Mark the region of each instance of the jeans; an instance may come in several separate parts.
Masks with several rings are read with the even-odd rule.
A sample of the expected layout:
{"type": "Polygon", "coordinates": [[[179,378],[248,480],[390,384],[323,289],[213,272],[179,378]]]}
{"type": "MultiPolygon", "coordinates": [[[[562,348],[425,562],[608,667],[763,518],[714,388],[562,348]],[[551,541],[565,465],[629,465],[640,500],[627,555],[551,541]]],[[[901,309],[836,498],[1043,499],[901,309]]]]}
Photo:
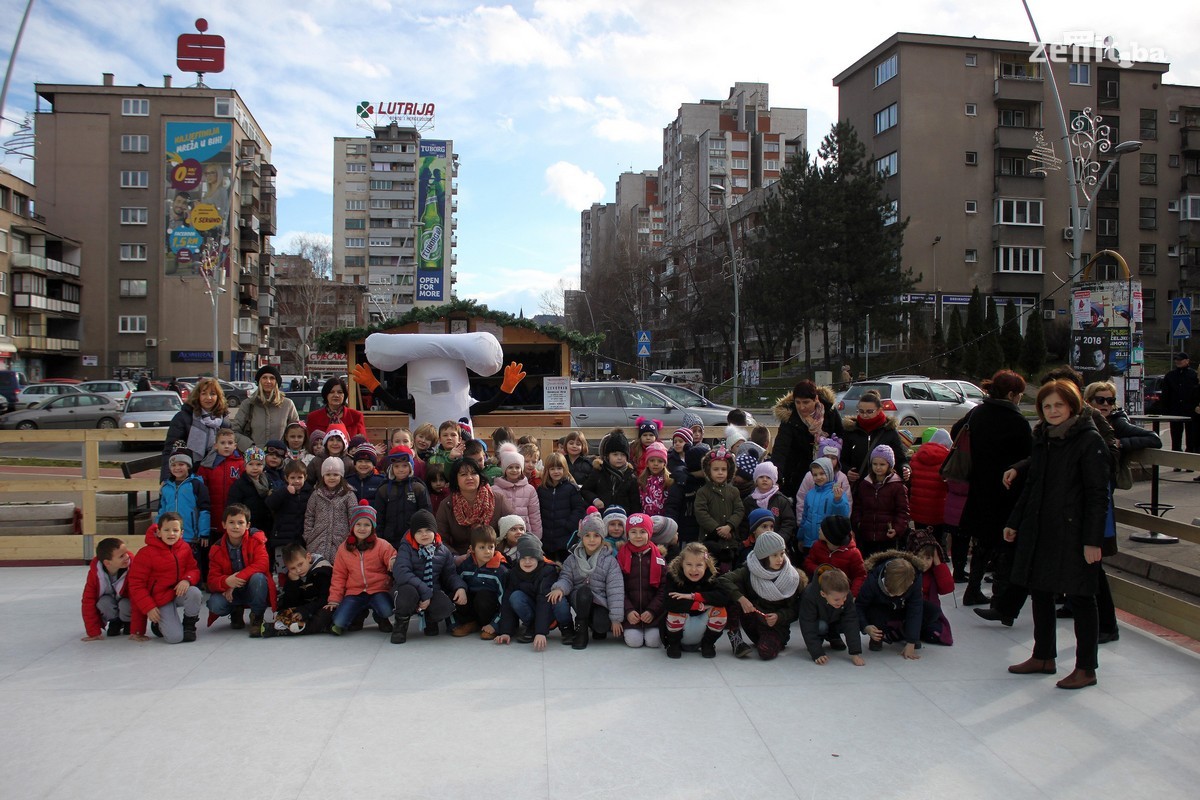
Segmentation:
{"type": "Polygon", "coordinates": [[[350,625],[362,610],[368,607],[381,617],[386,619],[392,615],[393,611],[392,595],[388,592],[379,592],[370,594],[345,595],[333,613],[333,625],[339,628],[344,629],[350,625]]]}
{"type": "MultiPolygon", "coordinates": [[[[532,598],[523,591],[518,590],[512,592],[509,596],[509,602],[518,619],[527,626],[533,626],[536,605],[532,598]]],[[[552,606],[553,615],[560,627],[572,624],[572,614],[569,602],[565,596],[552,606]]]]}
{"type": "Polygon", "coordinates": [[[255,573],[250,578],[246,585],[232,591],[232,602],[226,599],[223,593],[216,593],[210,594],[207,604],[209,611],[219,617],[231,614],[233,605],[250,606],[252,616],[263,617],[269,604],[269,596],[268,577],[262,573],[255,573]]]}

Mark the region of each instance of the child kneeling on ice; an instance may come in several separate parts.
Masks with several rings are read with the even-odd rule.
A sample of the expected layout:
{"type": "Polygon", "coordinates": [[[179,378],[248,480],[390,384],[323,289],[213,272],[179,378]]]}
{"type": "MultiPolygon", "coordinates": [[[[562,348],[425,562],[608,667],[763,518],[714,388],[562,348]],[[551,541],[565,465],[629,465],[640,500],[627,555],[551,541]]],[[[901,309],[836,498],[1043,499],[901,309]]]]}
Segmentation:
{"type": "Polygon", "coordinates": [[[747,557],[745,565],[722,576],[718,583],[731,597],[729,629],[735,657],[742,658],[748,656],[753,648],[742,639],[742,633],[752,642],[763,660],[773,660],[789,641],[791,625],[797,617],[799,593],[807,586],[807,578],[788,561],[785,538],[773,531],[764,531],[757,536],[752,553],[747,557]]]}
{"type": "Polygon", "coordinates": [[[863,666],[861,639],[855,602],[848,576],[836,567],[825,565],[818,569],[814,579],[802,594],[799,609],[799,624],[806,648],[816,664],[823,665],[829,661],[824,646],[826,640],[831,650],[849,650],[850,659],[855,666],[863,666]]]}
{"type": "Polygon", "coordinates": [[[422,615],[424,636],[436,636],[443,621],[449,618],[457,606],[466,606],[468,599],[466,584],[456,569],[455,555],[443,542],[436,530],[436,524],[433,514],[422,508],[413,514],[410,521],[410,531],[405,535],[397,552],[392,573],[394,581],[395,621],[390,639],[393,644],[405,644],[411,616],[418,612],[422,615]]]}
{"type": "Polygon", "coordinates": [[[872,651],[880,651],[884,642],[906,642],[901,655],[907,659],[919,659],[920,635],[927,608],[922,599],[921,571],[924,565],[912,554],[896,550],[884,550],[868,558],[865,564],[868,576],[855,600],[860,629],[870,637],[868,648],[872,651]]]}
{"type": "Polygon", "coordinates": [[[396,556],[394,547],[376,534],[377,512],[365,499],[353,511],[350,534],[336,551],[328,603],[324,607],[333,613],[331,633],[341,635],[368,606],[373,610],[381,632],[393,632],[389,618],[393,613],[391,568],[396,556]]]}
{"type": "Polygon", "coordinates": [[[703,658],[715,658],[715,644],[727,622],[728,594],[718,585],[716,563],[704,543],[689,542],[668,567],[664,587],[666,595],[665,609],[666,613],[663,639],[667,656],[674,659],[681,658],[683,645],[693,647],[698,644],[703,658]]]}
{"type": "MultiPolygon", "coordinates": [[[[575,613],[574,627],[567,625],[561,628],[562,644],[571,644],[574,649],[581,650],[588,646],[589,627],[597,639],[605,639],[610,629],[615,637],[623,634],[622,621],[624,614],[624,581],[620,566],[602,537],[600,519],[594,510],[580,527],[580,542],[571,549],[547,598],[553,607],[565,596],[575,613]]],[[[635,514],[630,519],[631,526],[634,518],[649,520],[643,514],[635,514]]]]}
{"type": "Polygon", "coordinates": [[[516,560],[507,573],[498,636],[493,640],[500,645],[508,644],[513,638],[519,622],[524,626],[515,639],[520,643],[532,643],[535,651],[544,651],[552,618],[562,627],[572,625],[571,610],[567,600],[563,598],[552,604],[547,598],[558,576],[558,567],[545,559],[540,540],[530,534],[523,534],[516,544],[516,560]]]}

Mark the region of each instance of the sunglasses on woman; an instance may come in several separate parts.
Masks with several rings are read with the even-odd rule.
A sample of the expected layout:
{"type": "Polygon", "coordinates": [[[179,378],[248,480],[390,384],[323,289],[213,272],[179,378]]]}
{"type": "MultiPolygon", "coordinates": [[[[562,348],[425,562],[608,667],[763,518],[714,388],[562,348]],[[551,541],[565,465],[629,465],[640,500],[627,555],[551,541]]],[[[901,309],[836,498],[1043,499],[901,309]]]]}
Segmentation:
{"type": "Polygon", "coordinates": [[[1116,401],[1116,397],[1098,396],[1094,396],[1090,402],[1099,405],[1115,405],[1116,401]]]}

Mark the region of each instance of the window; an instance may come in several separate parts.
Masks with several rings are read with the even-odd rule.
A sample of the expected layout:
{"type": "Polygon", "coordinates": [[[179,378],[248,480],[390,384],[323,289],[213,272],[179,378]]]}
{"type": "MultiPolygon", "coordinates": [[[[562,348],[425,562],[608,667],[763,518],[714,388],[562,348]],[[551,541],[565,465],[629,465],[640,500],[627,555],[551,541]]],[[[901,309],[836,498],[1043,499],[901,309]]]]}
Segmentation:
{"type": "Polygon", "coordinates": [[[345,219],[345,229],[350,230],[365,230],[365,225],[366,221],[360,218],[358,219],[345,219]]]}
{"type": "Polygon", "coordinates": [[[118,356],[118,365],[124,367],[143,367],[147,366],[147,354],[145,350],[139,351],[119,351],[118,356]]]}
{"type": "Polygon", "coordinates": [[[1157,110],[1144,108],[1140,110],[1140,139],[1146,141],[1157,140],[1157,110]]]}
{"type": "Polygon", "coordinates": [[[145,207],[122,207],[120,211],[120,223],[123,225],[144,225],[148,224],[148,209],[145,207]]]}
{"type": "Polygon", "coordinates": [[[996,207],[995,223],[1007,225],[1042,226],[1042,200],[1012,199],[1001,198],[997,200],[996,207]]]}
{"type": "Polygon", "coordinates": [[[1003,127],[1026,127],[1026,112],[1022,109],[999,109],[999,125],[1003,127]]]}
{"type": "Polygon", "coordinates": [[[766,141],[763,145],[763,151],[766,153],[780,153],[780,144],[776,141],[766,141]]]}
{"type": "Polygon", "coordinates": [[[366,209],[366,200],[346,200],[346,211],[362,211],[366,209]]]}
{"type": "Polygon", "coordinates": [[[969,200],[965,202],[964,209],[966,214],[973,214],[977,213],[977,201],[969,200]]]}
{"type": "Polygon", "coordinates": [[[744,177],[734,177],[732,180],[732,184],[733,188],[749,188],[749,183],[748,178],[744,177]]]}
{"type": "Polygon", "coordinates": [[[371,180],[368,187],[372,190],[379,190],[388,191],[392,190],[392,186],[393,182],[389,180],[371,180]]]}
{"type": "Polygon", "coordinates": [[[978,153],[975,151],[966,151],[965,156],[965,163],[968,165],[974,166],[978,164],[978,153]]]}
{"type": "Polygon", "coordinates": [[[119,316],[118,333],[123,334],[144,334],[147,329],[147,316],[119,316]]]}
{"type": "Polygon", "coordinates": [[[893,152],[875,160],[875,170],[883,177],[889,177],[898,173],[898,152],[893,152]]]}
{"type": "Polygon", "coordinates": [[[7,323],[7,315],[0,314],[0,336],[8,336],[7,323]]]}
{"type": "Polygon", "coordinates": [[[360,268],[365,266],[365,260],[363,256],[344,256],[344,263],[347,268],[360,268]]]}
{"type": "Polygon", "coordinates": [[[1146,244],[1144,243],[1139,245],[1139,274],[1146,275],[1152,275],[1156,274],[1156,244],[1146,244]]]}
{"type": "Polygon", "coordinates": [[[7,295],[9,292],[9,277],[7,272],[0,272],[0,295],[7,295]]]}
{"type": "Polygon", "coordinates": [[[978,58],[976,53],[965,53],[965,66],[970,67],[976,67],[978,62],[978,58]]]}
{"type": "MultiPolygon", "coordinates": [[[[1086,209],[1080,209],[1083,221],[1082,229],[1086,230],[1091,230],[1091,219],[1090,215],[1086,209]]],[[[1068,207],[1067,211],[1068,211],[1067,215],[1069,223],[1068,227],[1075,228],[1075,222],[1074,207],[1068,207]]]]}
{"type": "Polygon", "coordinates": [[[0,252],[8,252],[8,232],[5,230],[0,230],[0,252]]]}
{"type": "Polygon", "coordinates": [[[763,167],[764,170],[779,170],[779,161],[775,159],[768,159],[764,160],[763,167]]]}
{"type": "Polygon", "coordinates": [[[1180,165],[1180,158],[1178,154],[1170,154],[1168,158],[1168,166],[1172,168],[1178,168],[1180,165]]]}
{"type": "Polygon", "coordinates": [[[1139,200],[1139,228],[1143,230],[1153,230],[1157,228],[1157,199],[1153,197],[1141,197],[1139,200]]]}
{"type": "Polygon", "coordinates": [[[1143,185],[1155,185],[1157,182],[1157,158],[1156,154],[1150,153],[1139,153],[1140,161],[1139,183],[1143,185]]]}
{"type": "Polygon", "coordinates": [[[367,186],[365,182],[357,181],[347,181],[346,186],[346,191],[355,193],[360,192],[364,192],[367,190],[367,186]]]}
{"type": "Polygon", "coordinates": [[[875,88],[895,77],[898,71],[898,54],[893,54],[874,68],[875,88]]]}
{"type": "Polygon", "coordinates": [[[1077,64],[1073,63],[1069,65],[1069,83],[1073,85],[1081,85],[1086,86],[1091,85],[1090,64],[1077,64]]]}
{"type": "Polygon", "coordinates": [[[149,184],[149,171],[122,170],[120,173],[120,188],[148,188],[149,184]]]}
{"type": "Polygon", "coordinates": [[[367,172],[367,165],[364,163],[349,163],[347,166],[347,173],[363,173],[367,172]]]}
{"type": "Polygon", "coordinates": [[[1119,219],[1110,217],[1106,217],[1097,219],[1098,227],[1097,232],[1099,236],[1114,237],[1119,236],[1119,219]]]}
{"type": "Polygon", "coordinates": [[[1189,196],[1185,195],[1179,200],[1180,219],[1189,221],[1200,220],[1200,196],[1195,195],[1189,196]]]}
{"type": "Polygon", "coordinates": [[[965,114],[972,117],[977,116],[977,104],[973,103],[965,103],[965,114]]]}
{"type": "Polygon", "coordinates": [[[883,223],[886,225],[891,225],[896,223],[899,219],[898,200],[891,200],[887,205],[886,209],[883,216],[883,223]]]}
{"type": "Polygon", "coordinates": [[[13,291],[41,295],[46,295],[46,279],[44,276],[25,273],[21,273],[13,276],[13,291]]]}
{"type": "Polygon", "coordinates": [[[393,247],[393,239],[390,237],[383,238],[379,237],[374,237],[369,239],[369,247],[393,247]]]}
{"type": "Polygon", "coordinates": [[[995,252],[995,272],[1007,273],[1042,274],[1043,248],[1021,247],[996,247],[995,252]]]}
{"type": "Polygon", "coordinates": [[[897,125],[898,119],[898,104],[894,103],[875,114],[874,119],[874,130],[877,135],[897,125]]]}
{"type": "Polygon", "coordinates": [[[120,279],[120,296],[130,298],[146,297],[148,289],[148,281],[144,279],[120,279]]]}
{"type": "Polygon", "coordinates": [[[147,257],[147,248],[145,244],[137,243],[126,243],[120,245],[120,260],[125,261],[145,261],[147,257]]]}
{"type": "Polygon", "coordinates": [[[214,100],[214,116],[223,117],[228,117],[233,116],[232,102],[230,97],[216,97],[214,100]]]}
{"type": "Polygon", "coordinates": [[[365,247],[365,237],[347,237],[345,240],[345,247],[350,248],[361,248],[365,247]]]}
{"type": "Polygon", "coordinates": [[[1007,79],[1036,80],[1042,80],[1040,64],[1025,60],[1027,61],[1002,61],[999,65],[1000,77],[1007,79]]]}
{"type": "Polygon", "coordinates": [[[732,169],[748,169],[748,160],[744,158],[733,158],[731,161],[732,169]]]}
{"type": "Polygon", "coordinates": [[[144,153],[149,152],[149,135],[130,135],[126,134],[121,136],[121,152],[130,153],[144,153]]]}
{"type": "Polygon", "coordinates": [[[346,145],[346,155],[362,155],[366,153],[366,145],[359,143],[350,143],[346,145]]]}
{"type": "Polygon", "coordinates": [[[1013,176],[1022,177],[1026,175],[1026,159],[1023,157],[1006,157],[999,157],[998,168],[998,174],[1002,176],[1013,176]]]}
{"type": "Polygon", "coordinates": [[[122,101],[122,110],[121,112],[123,116],[149,116],[149,100],[142,98],[124,98],[122,101]]]}
{"type": "Polygon", "coordinates": [[[978,253],[976,249],[966,249],[964,255],[964,261],[968,263],[976,263],[978,260],[978,253]]]}
{"type": "Polygon", "coordinates": [[[1143,317],[1147,320],[1152,320],[1156,319],[1156,290],[1143,287],[1143,317]]]}

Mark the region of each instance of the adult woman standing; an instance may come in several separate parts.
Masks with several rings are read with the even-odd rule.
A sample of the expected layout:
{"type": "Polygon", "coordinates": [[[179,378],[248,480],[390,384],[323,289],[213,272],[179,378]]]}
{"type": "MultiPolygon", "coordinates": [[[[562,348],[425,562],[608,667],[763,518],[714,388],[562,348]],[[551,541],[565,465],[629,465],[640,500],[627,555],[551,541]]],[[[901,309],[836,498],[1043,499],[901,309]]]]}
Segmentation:
{"type": "Polygon", "coordinates": [[[188,399],[174,417],[169,425],[164,446],[162,467],[160,471],[160,480],[166,481],[169,476],[169,457],[177,442],[183,441],[193,453],[193,465],[198,465],[213,448],[217,430],[229,424],[227,420],[228,408],[219,381],[211,377],[200,378],[188,399]]]}
{"type": "Polygon", "coordinates": [[[280,386],[280,374],[276,366],[269,364],[259,368],[254,378],[258,387],[253,396],[240,405],[232,424],[233,429],[238,435],[238,448],[243,451],[255,445],[263,448],[270,439],[281,440],[288,424],[298,421],[298,414],[292,401],[285,396],[280,386]]]}
{"type": "Polygon", "coordinates": [[[812,462],[819,455],[815,452],[818,439],[836,435],[840,440],[844,435],[841,417],[833,410],[834,395],[825,387],[817,387],[812,380],[800,380],[791,393],[779,399],[773,409],[774,415],[780,423],[772,450],[772,460],[778,469],[780,490],[789,498],[794,498],[812,462]]]}
{"type": "Polygon", "coordinates": [[[504,497],[494,494],[488,485],[482,468],[474,459],[462,458],[451,464],[450,477],[450,497],[441,503],[436,516],[438,530],[447,546],[458,555],[466,554],[470,548],[470,529],[477,525],[488,525],[498,532],[500,518],[512,514],[512,509],[504,497]]]}
{"type": "Polygon", "coordinates": [[[1055,594],[1066,594],[1073,610],[1076,641],[1076,665],[1071,674],[1057,683],[1059,688],[1077,689],[1096,684],[1098,622],[1096,601],[1111,470],[1107,445],[1089,415],[1081,414],[1084,402],[1074,382],[1058,379],[1044,384],[1037,394],[1037,411],[1041,422],[1035,433],[1026,483],[1002,533],[1006,541],[1016,542],[1011,578],[1013,582],[1030,589],[1034,627],[1034,645],[1032,657],[1007,669],[1013,674],[1053,674],[1056,670],[1056,640],[1055,594]]]}
{"type": "Polygon", "coordinates": [[[900,436],[895,419],[888,418],[882,409],[882,400],[877,392],[871,390],[866,392],[859,398],[856,409],[856,416],[845,421],[845,436],[840,463],[852,487],[861,478],[870,474],[870,462],[872,451],[881,444],[890,447],[895,457],[894,469],[906,482],[909,478],[908,455],[906,445],[900,436]]]}
{"type": "MultiPolygon", "coordinates": [[[[1116,407],[1117,399],[1116,386],[1110,382],[1094,382],[1086,387],[1084,397],[1089,406],[1107,420],[1113,429],[1118,462],[1130,458],[1132,453],[1145,449],[1162,448],[1162,443],[1157,434],[1139,427],[1130,422],[1124,410],[1116,407]]],[[[1097,596],[1099,643],[1106,643],[1120,639],[1112,594],[1101,562],[1099,569],[1099,579],[1097,596]]],[[[1109,489],[1104,541],[1102,547],[1102,556],[1116,555],[1117,550],[1112,491],[1115,486],[1115,471],[1109,489]]]]}
{"type": "MultiPolygon", "coordinates": [[[[1018,408],[1026,387],[1024,379],[1013,371],[1001,370],[996,373],[987,387],[988,396],[952,427],[951,434],[955,440],[968,422],[972,463],[968,480],[969,486],[959,528],[972,539],[972,554],[967,586],[963,596],[963,605],[984,605],[990,600],[981,590],[982,581],[991,561],[1001,546],[1003,525],[1018,497],[1020,487],[1006,488],[1002,479],[1006,470],[1029,456],[1032,440],[1030,425],[1018,408]]],[[[999,593],[1007,582],[1008,565],[1006,561],[994,574],[994,589],[999,593]]]]}
{"type": "Polygon", "coordinates": [[[350,440],[359,435],[367,436],[363,413],[347,406],[348,388],[346,382],[341,377],[333,377],[326,381],[321,390],[324,406],[314,410],[308,414],[305,421],[308,431],[319,430],[328,431],[332,424],[340,422],[344,425],[350,440]]]}

